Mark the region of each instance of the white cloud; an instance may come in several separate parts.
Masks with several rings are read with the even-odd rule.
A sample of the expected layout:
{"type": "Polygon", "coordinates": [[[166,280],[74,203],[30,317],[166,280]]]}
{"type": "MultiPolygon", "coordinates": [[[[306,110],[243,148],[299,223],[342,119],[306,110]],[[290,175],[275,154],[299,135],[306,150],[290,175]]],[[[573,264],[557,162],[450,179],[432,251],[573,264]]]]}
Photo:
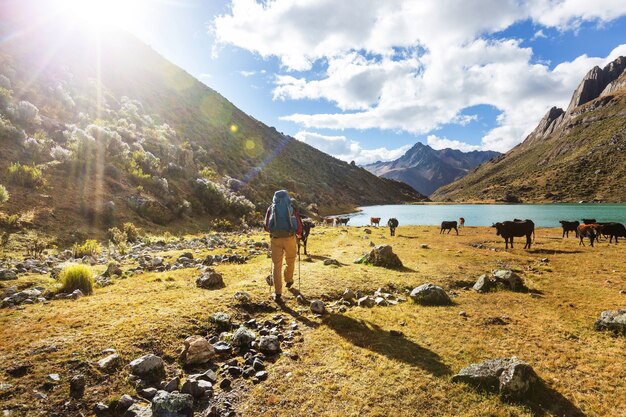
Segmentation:
{"type": "Polygon", "coordinates": [[[547,38],[547,36],[544,32],[543,29],[539,29],[541,30],[536,31],[531,38],[533,41],[540,38],[547,38]]]}
{"type": "Polygon", "coordinates": [[[394,149],[381,148],[373,149],[363,149],[358,141],[351,140],[344,136],[327,136],[315,132],[305,131],[300,131],[294,135],[295,138],[339,159],[343,160],[347,162],[353,161],[360,165],[372,163],[378,161],[388,161],[397,159],[404,154],[407,150],[411,148],[411,145],[407,145],[394,149]]]}
{"type": "Polygon", "coordinates": [[[482,149],[482,147],[477,145],[471,145],[461,141],[455,140],[451,140],[444,137],[444,138],[437,137],[436,135],[429,135],[427,138],[427,144],[434,149],[438,150],[447,148],[456,149],[460,150],[464,152],[468,152],[482,149]]]}
{"type": "Polygon", "coordinates": [[[201,79],[211,79],[212,77],[213,76],[209,73],[203,73],[199,74],[198,78],[201,79]]]}
{"type": "Polygon", "coordinates": [[[519,39],[487,39],[489,35],[503,30],[515,23],[529,19],[541,27],[534,37],[545,36],[542,28],[575,29],[584,21],[605,22],[626,14],[626,1],[607,0],[591,8],[584,0],[485,0],[470,2],[459,0],[394,0],[383,1],[375,0],[278,0],[263,2],[252,0],[232,0],[231,12],[215,18],[212,29],[219,44],[228,44],[244,48],[263,57],[276,56],[287,71],[308,71],[318,61],[323,69],[322,73],[279,74],[275,77],[274,100],[325,100],[336,105],[340,112],[285,115],[282,119],[300,124],[306,128],[361,129],[377,128],[427,134],[447,123],[468,124],[476,119],[462,113],[465,108],[481,104],[494,106],[501,111],[496,128],[484,134],[482,148],[504,151],[519,143],[552,105],[566,107],[572,92],[586,72],[595,65],[603,65],[626,49],[626,44],[617,48],[606,58],[582,56],[551,69],[547,64],[534,62],[532,49],[522,46],[519,39]]]}
{"type": "Polygon", "coordinates": [[[254,75],[258,72],[254,71],[247,71],[243,70],[238,72],[245,77],[249,77],[254,75]]]}

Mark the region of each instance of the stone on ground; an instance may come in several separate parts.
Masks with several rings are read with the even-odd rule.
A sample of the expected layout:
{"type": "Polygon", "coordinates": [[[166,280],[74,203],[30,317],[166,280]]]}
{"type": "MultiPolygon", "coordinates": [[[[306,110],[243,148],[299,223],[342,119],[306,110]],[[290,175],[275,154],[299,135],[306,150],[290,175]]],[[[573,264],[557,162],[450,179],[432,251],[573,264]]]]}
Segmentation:
{"type": "Polygon", "coordinates": [[[185,339],[183,350],[181,351],[180,358],[185,365],[193,365],[206,363],[216,356],[215,348],[203,337],[198,335],[194,335],[185,339]]]}
{"type": "Polygon", "coordinates": [[[203,273],[196,281],[196,286],[201,288],[208,289],[213,289],[222,288],[225,286],[222,275],[215,271],[211,269],[203,273]]]}
{"type": "Polygon", "coordinates": [[[310,308],[313,313],[321,315],[325,313],[325,307],[324,303],[320,300],[315,300],[310,303],[310,308]]]}
{"type": "Polygon", "coordinates": [[[170,393],[166,391],[158,391],[152,401],[152,413],[153,417],[193,417],[193,398],[190,394],[178,393],[174,392],[170,393]]]}
{"type": "Polygon", "coordinates": [[[618,334],[626,335],[626,309],[619,309],[617,310],[607,310],[602,312],[599,319],[595,322],[594,327],[597,330],[608,330],[618,334]]]}
{"type": "Polygon", "coordinates": [[[453,304],[447,293],[442,288],[431,283],[426,283],[415,288],[411,291],[410,296],[413,300],[415,302],[422,305],[448,305],[453,304]]]}
{"type": "Polygon", "coordinates": [[[381,245],[375,247],[369,254],[366,260],[366,262],[376,266],[379,266],[387,268],[402,268],[403,265],[399,258],[393,251],[391,245],[381,245]]]}

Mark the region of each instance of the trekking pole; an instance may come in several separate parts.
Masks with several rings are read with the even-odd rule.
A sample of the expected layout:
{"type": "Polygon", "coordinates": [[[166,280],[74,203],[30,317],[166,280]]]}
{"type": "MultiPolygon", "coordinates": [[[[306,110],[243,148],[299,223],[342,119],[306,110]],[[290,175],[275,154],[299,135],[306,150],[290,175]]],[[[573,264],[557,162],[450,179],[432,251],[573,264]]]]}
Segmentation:
{"type": "Polygon", "coordinates": [[[301,263],[300,256],[300,251],[298,248],[298,293],[300,293],[300,286],[301,278],[300,267],[301,263]]]}

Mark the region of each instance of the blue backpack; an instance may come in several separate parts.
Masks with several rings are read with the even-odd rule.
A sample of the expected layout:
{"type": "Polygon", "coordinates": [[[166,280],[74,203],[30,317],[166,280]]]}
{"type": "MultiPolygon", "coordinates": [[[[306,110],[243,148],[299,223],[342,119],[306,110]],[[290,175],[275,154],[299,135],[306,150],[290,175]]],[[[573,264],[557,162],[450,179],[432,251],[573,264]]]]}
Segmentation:
{"type": "Polygon", "coordinates": [[[287,237],[295,235],[297,228],[297,220],[294,214],[293,209],[287,190],[281,190],[274,193],[268,224],[268,228],[272,237],[287,237]]]}

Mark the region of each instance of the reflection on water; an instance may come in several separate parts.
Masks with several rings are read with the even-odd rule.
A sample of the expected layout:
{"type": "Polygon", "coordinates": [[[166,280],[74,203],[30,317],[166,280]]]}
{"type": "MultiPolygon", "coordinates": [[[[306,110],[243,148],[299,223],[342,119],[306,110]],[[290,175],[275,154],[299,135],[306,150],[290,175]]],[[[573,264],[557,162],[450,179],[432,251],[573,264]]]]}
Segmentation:
{"type": "Polygon", "coordinates": [[[398,219],[401,225],[439,225],[444,220],[456,220],[460,217],[465,217],[465,226],[490,226],[495,222],[515,219],[531,219],[537,227],[560,227],[559,220],[581,221],[582,218],[595,218],[598,222],[611,221],[626,223],[626,204],[525,204],[503,205],[461,204],[429,204],[425,205],[384,205],[361,207],[359,213],[345,214],[350,218],[349,225],[354,226],[369,225],[370,217],[381,217],[381,226],[386,223],[389,218],[394,217],[398,219]]]}

